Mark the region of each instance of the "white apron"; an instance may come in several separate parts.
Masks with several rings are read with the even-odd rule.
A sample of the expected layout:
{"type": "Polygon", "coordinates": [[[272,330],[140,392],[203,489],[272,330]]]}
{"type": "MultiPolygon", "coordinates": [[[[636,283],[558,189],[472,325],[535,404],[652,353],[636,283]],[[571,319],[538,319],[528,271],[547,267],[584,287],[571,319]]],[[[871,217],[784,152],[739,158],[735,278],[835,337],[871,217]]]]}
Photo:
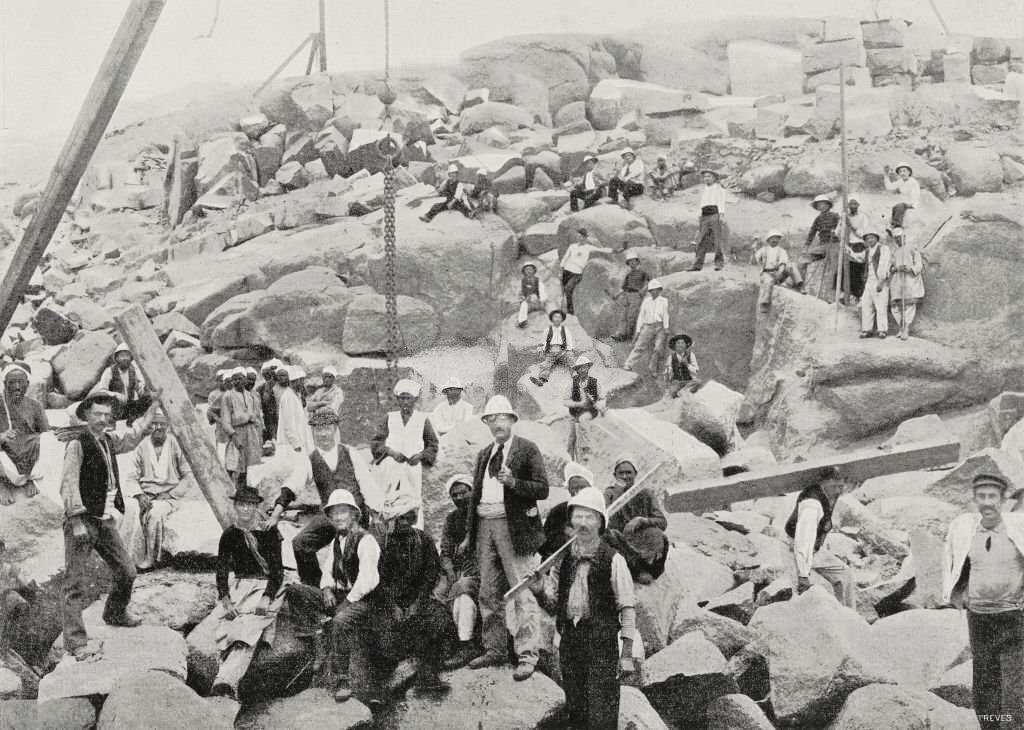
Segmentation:
{"type": "MultiPolygon", "coordinates": [[[[386,503],[393,494],[404,490],[410,492],[417,502],[422,504],[422,465],[413,466],[406,463],[399,463],[389,457],[385,457],[378,467],[378,478],[383,494],[383,502],[386,503]]],[[[407,424],[403,422],[400,412],[395,411],[388,414],[388,437],[384,445],[407,456],[411,456],[422,451],[424,447],[423,433],[427,414],[419,411],[414,411],[407,424]]],[[[423,528],[423,511],[421,507],[417,520],[417,527],[423,528]]]]}

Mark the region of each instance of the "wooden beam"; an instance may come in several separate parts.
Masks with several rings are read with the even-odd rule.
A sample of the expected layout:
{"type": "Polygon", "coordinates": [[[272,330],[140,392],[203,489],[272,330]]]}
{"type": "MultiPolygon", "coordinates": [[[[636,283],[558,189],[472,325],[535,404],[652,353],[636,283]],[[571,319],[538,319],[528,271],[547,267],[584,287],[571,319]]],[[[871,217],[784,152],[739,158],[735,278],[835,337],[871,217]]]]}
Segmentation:
{"type": "Polygon", "coordinates": [[[39,201],[38,206],[23,236],[0,286],[0,333],[7,327],[103,135],[167,0],[132,0],[101,64],[39,201]]]}
{"type": "Polygon", "coordinates": [[[114,319],[125,343],[129,346],[143,374],[149,383],[162,389],[161,404],[166,414],[170,428],[178,441],[200,488],[222,527],[226,528],[232,524],[232,513],[228,497],[234,493],[234,485],[218,458],[214,447],[201,425],[184,385],[178,377],[141,306],[134,304],[114,319]]]}
{"type": "Polygon", "coordinates": [[[782,495],[798,491],[818,483],[823,469],[830,466],[838,467],[847,478],[853,481],[861,481],[882,475],[929,468],[956,462],[959,458],[959,441],[946,442],[916,443],[896,447],[888,451],[870,450],[782,465],[772,470],[737,474],[729,477],[691,482],[669,489],[665,499],[666,509],[671,512],[696,512],[718,508],[725,504],[752,499],[782,495]]]}
{"type": "Polygon", "coordinates": [[[254,98],[259,96],[287,67],[299,54],[307,44],[316,43],[317,37],[317,33],[312,33],[305,38],[299,45],[272,73],[253,93],[254,98]]]}

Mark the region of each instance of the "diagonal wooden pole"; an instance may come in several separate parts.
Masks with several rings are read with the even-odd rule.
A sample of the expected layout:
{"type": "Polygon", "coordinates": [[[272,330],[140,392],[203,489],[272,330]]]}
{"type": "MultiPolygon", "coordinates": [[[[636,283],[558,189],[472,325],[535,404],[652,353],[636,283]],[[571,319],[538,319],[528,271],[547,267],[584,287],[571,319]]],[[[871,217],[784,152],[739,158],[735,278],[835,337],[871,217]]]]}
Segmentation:
{"type": "Polygon", "coordinates": [[[0,286],[0,333],[8,325],[102,137],[148,41],[166,0],[132,0],[102,62],[40,199],[37,208],[22,238],[0,286]]]}
{"type": "Polygon", "coordinates": [[[729,477],[691,482],[669,488],[664,502],[668,512],[699,512],[735,502],[796,492],[819,483],[823,469],[833,466],[839,468],[844,477],[852,481],[861,481],[882,475],[931,468],[956,462],[959,458],[959,441],[906,444],[886,451],[876,449],[836,455],[792,464],[780,465],[770,470],[737,474],[729,477]]]}
{"type": "Polygon", "coordinates": [[[178,441],[200,488],[221,526],[226,529],[233,521],[229,498],[234,492],[234,485],[218,458],[215,449],[200,423],[188,394],[166,354],[141,306],[136,303],[115,318],[118,329],[148,382],[162,389],[161,403],[171,429],[178,441]]]}

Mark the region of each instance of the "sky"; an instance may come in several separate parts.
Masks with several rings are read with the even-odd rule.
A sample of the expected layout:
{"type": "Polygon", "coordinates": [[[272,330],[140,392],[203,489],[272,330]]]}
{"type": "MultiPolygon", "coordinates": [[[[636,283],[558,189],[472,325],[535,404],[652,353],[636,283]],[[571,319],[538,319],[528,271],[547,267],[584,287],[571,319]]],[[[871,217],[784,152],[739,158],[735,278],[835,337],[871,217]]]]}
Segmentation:
{"type": "MultiPolygon", "coordinates": [[[[821,17],[829,14],[871,18],[876,6],[894,16],[933,19],[928,0],[639,0],[624,3],[620,0],[391,0],[392,64],[453,61],[463,49],[506,35],[541,32],[612,32],[663,22],[750,15],[821,17]]],[[[72,123],[129,0],[0,0],[0,140],[66,131],[72,123]]],[[[169,0],[125,94],[125,104],[136,104],[150,97],[198,84],[259,81],[267,76],[316,26],[317,0],[222,0],[211,38],[196,38],[209,31],[218,0],[169,0]]],[[[383,66],[383,0],[326,0],[329,71],[360,70],[383,66]]],[[[958,32],[1024,37],[1024,0],[934,0],[950,26],[958,32]]],[[[304,70],[305,53],[288,69],[296,75],[304,70]]]]}

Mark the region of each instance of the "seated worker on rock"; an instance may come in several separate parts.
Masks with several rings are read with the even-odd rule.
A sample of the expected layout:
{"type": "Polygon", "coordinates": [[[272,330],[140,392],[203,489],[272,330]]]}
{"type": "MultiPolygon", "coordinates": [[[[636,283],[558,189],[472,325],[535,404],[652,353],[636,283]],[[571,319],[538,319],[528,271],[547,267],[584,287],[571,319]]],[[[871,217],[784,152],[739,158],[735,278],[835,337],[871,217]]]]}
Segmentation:
{"type": "Polygon", "coordinates": [[[599,386],[597,379],[589,375],[593,362],[584,355],[580,355],[573,364],[569,396],[565,402],[570,415],[575,421],[587,421],[604,414],[607,404],[599,386]]]}
{"type": "Polygon", "coordinates": [[[557,309],[551,311],[548,316],[550,324],[545,331],[544,341],[538,348],[545,356],[536,376],[530,376],[531,383],[542,388],[547,382],[554,367],[560,364],[570,368],[574,346],[573,338],[568,328],[564,326],[565,312],[557,309]]]}
{"type": "Polygon", "coordinates": [[[472,212],[470,217],[474,218],[478,217],[480,213],[486,212],[495,213],[498,199],[498,195],[494,188],[491,180],[486,171],[480,170],[477,174],[476,181],[472,189],[467,196],[472,206],[472,212]]]}
{"type": "Polygon", "coordinates": [[[34,472],[40,456],[40,435],[50,429],[42,404],[28,396],[30,368],[25,364],[15,362],[3,369],[3,407],[0,411],[0,487],[0,505],[13,504],[19,496],[26,498],[34,496],[39,493],[35,483],[38,477],[34,472]]]}
{"type": "Polygon", "coordinates": [[[673,195],[678,185],[679,173],[678,169],[668,164],[666,155],[662,154],[657,157],[656,164],[648,173],[651,183],[652,198],[664,200],[673,195]]]}
{"type": "Polygon", "coordinates": [[[693,340],[688,334],[678,334],[670,338],[668,342],[670,353],[665,366],[666,398],[676,398],[683,389],[695,393],[703,385],[703,381],[696,378],[700,369],[692,350],[693,340]]]}
{"type": "Polygon", "coordinates": [[[589,208],[596,204],[604,194],[604,185],[598,174],[594,171],[598,161],[597,157],[592,155],[585,158],[581,175],[575,176],[570,180],[570,207],[573,212],[578,212],[581,208],[589,208]]]}
{"type": "Polygon", "coordinates": [[[220,654],[220,665],[210,693],[217,695],[225,695],[237,698],[239,684],[249,667],[259,643],[273,643],[278,611],[284,599],[282,588],[284,573],[281,548],[282,538],[275,525],[268,527],[258,507],[264,499],[254,487],[242,486],[233,494],[235,522],[223,532],[219,542],[216,579],[220,602],[215,610],[221,618],[217,631],[217,643],[220,654]]]}
{"type": "Polygon", "coordinates": [[[420,216],[420,221],[429,222],[438,214],[445,211],[457,211],[468,217],[472,217],[471,205],[465,186],[458,180],[459,166],[452,164],[447,167],[447,179],[437,189],[437,194],[445,198],[431,207],[426,214],[420,216]]]}
{"type": "Polygon", "coordinates": [[[520,284],[520,304],[517,317],[517,326],[524,329],[528,322],[529,313],[535,311],[543,311],[547,300],[547,294],[543,283],[537,275],[537,266],[534,262],[528,261],[521,266],[522,277],[520,284]]]}
{"type": "Polygon", "coordinates": [[[637,320],[644,296],[645,291],[651,278],[649,274],[640,267],[641,263],[639,255],[633,251],[626,251],[625,260],[628,268],[621,286],[621,291],[614,295],[613,299],[622,303],[623,309],[623,315],[620,328],[611,338],[617,341],[632,341],[636,332],[637,320]]]}
{"type": "Polygon", "coordinates": [[[619,204],[619,195],[623,196],[621,204],[627,210],[632,208],[632,198],[644,194],[645,168],[643,161],[637,158],[636,152],[628,148],[621,153],[622,165],[608,185],[608,194],[613,203],[619,204]]]}
{"type": "Polygon", "coordinates": [[[376,688],[360,684],[350,687],[350,678],[362,680],[365,676],[365,669],[351,666],[354,662],[365,661],[365,655],[353,656],[351,650],[355,641],[367,642],[374,636],[373,618],[383,610],[379,571],[380,547],[376,538],[359,525],[362,512],[353,495],[345,489],[337,489],[330,494],[323,511],[334,531],[332,542],[319,553],[321,576],[319,588],[302,583],[294,583],[287,586],[286,593],[298,637],[314,641],[313,672],[320,677],[320,683],[335,692],[335,700],[344,702],[356,691],[373,711],[381,706],[376,688]],[[323,630],[323,618],[325,614],[333,618],[329,632],[323,630]]]}
{"type": "Polygon", "coordinates": [[[434,598],[449,608],[455,625],[458,644],[451,656],[445,662],[445,669],[455,669],[464,666],[479,653],[474,642],[478,611],[477,602],[480,584],[479,568],[471,545],[463,545],[467,534],[468,514],[472,500],[473,476],[468,474],[458,474],[449,479],[446,486],[455,509],[447,515],[443,528],[440,552],[441,576],[434,590],[434,598]]]}
{"type": "MultiPolygon", "coordinates": [[[[537,551],[543,561],[559,549],[569,538],[571,534],[568,512],[568,501],[553,506],[545,519],[543,528],[545,537],[545,541],[537,551]]],[[[594,485],[594,478],[591,471],[575,461],[569,461],[564,468],[563,477],[564,485],[572,498],[583,488],[594,485]]]]}
{"type": "MultiPolygon", "coordinates": [[[[642,489],[614,514],[609,517],[606,538],[623,554],[635,580],[644,584],[651,582],[663,573],[667,554],[668,540],[664,532],[667,528],[667,519],[654,494],[646,489],[642,489]]],[[[633,486],[638,473],[635,459],[628,455],[622,455],[613,466],[614,483],[603,491],[605,500],[609,506],[633,486]]]]}
{"type": "Polygon", "coordinates": [[[785,532],[792,539],[798,579],[797,592],[802,593],[811,588],[810,571],[814,570],[832,584],[836,597],[843,605],[856,610],[856,586],[851,568],[824,547],[824,542],[833,525],[832,518],[837,502],[845,487],[845,481],[840,471],[835,467],[828,467],[823,470],[819,484],[806,488],[799,493],[795,507],[785,525],[785,532]]]}
{"type": "Polygon", "coordinates": [[[758,300],[759,306],[762,313],[770,308],[772,292],[775,286],[784,284],[788,282],[798,291],[803,291],[803,280],[798,269],[791,264],[789,255],[785,248],[781,247],[782,233],[777,230],[770,230],[767,235],[766,245],[758,249],[754,255],[754,263],[760,267],[760,286],[758,300]]]}

